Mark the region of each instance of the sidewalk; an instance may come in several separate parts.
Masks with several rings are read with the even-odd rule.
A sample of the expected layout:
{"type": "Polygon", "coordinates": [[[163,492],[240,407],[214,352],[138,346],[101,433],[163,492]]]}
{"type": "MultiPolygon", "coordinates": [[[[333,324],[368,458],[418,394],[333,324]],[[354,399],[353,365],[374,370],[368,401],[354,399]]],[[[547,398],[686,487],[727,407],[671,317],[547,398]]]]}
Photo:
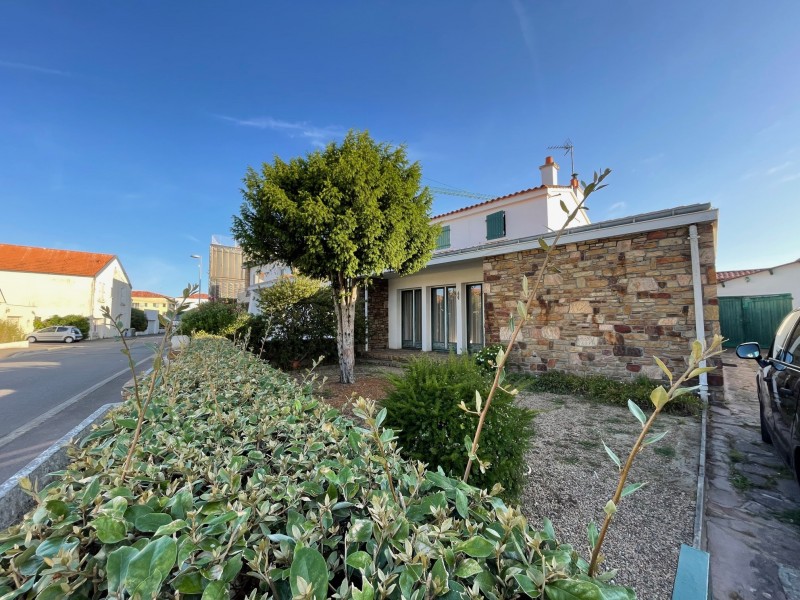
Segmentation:
{"type": "Polygon", "coordinates": [[[755,377],[758,368],[756,362],[738,359],[730,349],[723,356],[724,368],[725,402],[712,403],[709,412],[707,471],[707,494],[705,511],[706,547],[710,554],[711,583],[714,600],[800,600],[800,489],[792,474],[769,444],[761,443],[755,377]]]}

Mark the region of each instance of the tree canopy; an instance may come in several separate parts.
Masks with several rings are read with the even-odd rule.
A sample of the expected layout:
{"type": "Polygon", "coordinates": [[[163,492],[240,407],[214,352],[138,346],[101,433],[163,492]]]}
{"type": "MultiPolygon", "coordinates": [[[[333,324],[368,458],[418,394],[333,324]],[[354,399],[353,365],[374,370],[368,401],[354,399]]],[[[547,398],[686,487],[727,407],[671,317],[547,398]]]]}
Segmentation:
{"type": "Polygon", "coordinates": [[[262,165],[261,174],[249,167],[244,179],[243,198],[240,215],[234,216],[232,229],[251,265],[283,262],[307,276],[330,281],[334,292],[338,320],[339,350],[343,381],[352,381],[352,357],[342,353],[353,354],[352,321],[358,286],[372,277],[390,270],[402,275],[417,271],[430,260],[438,229],[429,223],[432,198],[427,188],[420,189],[421,168],[418,162],[410,163],[404,147],[374,141],[367,132],[350,131],[340,144],[330,143],[326,148],[286,162],[278,157],[262,165]],[[345,372],[346,361],[350,362],[349,374],[345,372]]]}

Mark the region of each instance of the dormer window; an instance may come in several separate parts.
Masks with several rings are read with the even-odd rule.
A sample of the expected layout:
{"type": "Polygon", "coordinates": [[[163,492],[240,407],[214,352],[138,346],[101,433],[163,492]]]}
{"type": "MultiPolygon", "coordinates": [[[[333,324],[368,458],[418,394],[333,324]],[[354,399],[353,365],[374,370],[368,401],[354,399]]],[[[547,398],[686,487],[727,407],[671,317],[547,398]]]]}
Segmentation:
{"type": "Polygon", "coordinates": [[[498,211],[487,216],[486,219],[487,232],[486,239],[491,240],[502,238],[506,235],[505,215],[505,211],[498,211]]]}

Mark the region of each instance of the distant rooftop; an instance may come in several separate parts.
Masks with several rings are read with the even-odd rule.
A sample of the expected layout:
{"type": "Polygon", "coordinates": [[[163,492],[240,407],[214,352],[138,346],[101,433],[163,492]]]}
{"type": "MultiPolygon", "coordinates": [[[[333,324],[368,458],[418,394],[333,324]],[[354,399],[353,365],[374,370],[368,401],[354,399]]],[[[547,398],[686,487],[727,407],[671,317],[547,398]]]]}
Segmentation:
{"type": "Polygon", "coordinates": [[[94,277],[116,257],[111,254],[107,254],[24,246],[0,244],[0,271],[9,271],[35,273],[94,277]]]}

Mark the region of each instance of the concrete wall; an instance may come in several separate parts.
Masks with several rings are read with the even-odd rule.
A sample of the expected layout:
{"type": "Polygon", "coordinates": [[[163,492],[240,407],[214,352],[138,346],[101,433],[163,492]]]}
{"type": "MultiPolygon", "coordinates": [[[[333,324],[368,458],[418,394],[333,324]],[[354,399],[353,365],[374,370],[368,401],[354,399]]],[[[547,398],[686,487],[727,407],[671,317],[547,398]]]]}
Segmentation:
{"type": "Polygon", "coordinates": [[[800,307],[800,262],[795,262],[773,268],[760,272],[743,277],[736,278],[717,285],[717,296],[753,296],[779,294],[792,294],[793,309],[800,307]]]}
{"type": "MultiPolygon", "coordinates": [[[[662,374],[651,357],[658,356],[674,371],[681,371],[695,333],[692,275],[688,225],[675,228],[567,244],[558,248],[552,256],[552,264],[561,271],[545,275],[538,309],[534,317],[524,328],[522,338],[509,360],[519,369],[538,372],[553,369],[578,373],[597,373],[620,379],[637,375],[660,378],[662,374]]],[[[523,274],[535,276],[544,251],[530,250],[485,258],[484,264],[486,331],[488,343],[501,343],[509,339],[508,320],[521,296],[523,274]]],[[[719,332],[713,223],[698,224],[705,329],[708,337],[719,332]]],[[[722,389],[721,370],[708,374],[712,393],[722,389]]]]}

